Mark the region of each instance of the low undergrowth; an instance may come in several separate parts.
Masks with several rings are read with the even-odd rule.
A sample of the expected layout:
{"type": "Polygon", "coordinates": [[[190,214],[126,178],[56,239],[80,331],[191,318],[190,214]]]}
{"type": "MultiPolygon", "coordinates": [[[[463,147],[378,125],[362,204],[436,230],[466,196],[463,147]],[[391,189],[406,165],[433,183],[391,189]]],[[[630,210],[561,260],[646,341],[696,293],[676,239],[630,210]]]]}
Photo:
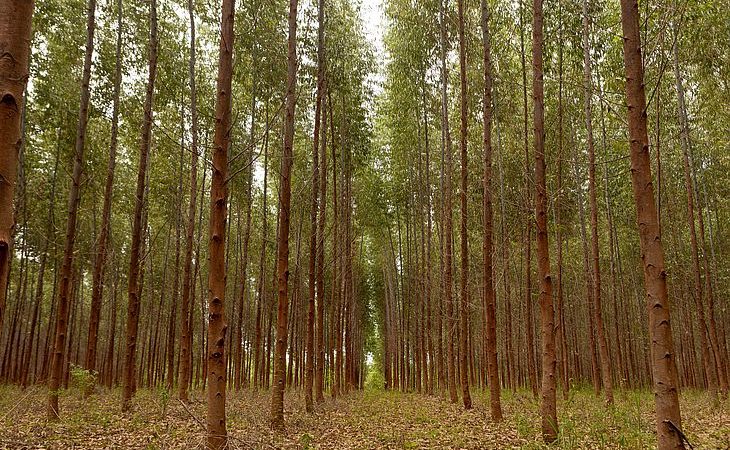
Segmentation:
{"type": "MultiPolygon", "coordinates": [[[[298,391],[288,392],[285,410],[287,429],[285,434],[275,435],[268,427],[269,395],[264,391],[229,392],[227,419],[231,449],[451,449],[547,448],[540,439],[539,402],[527,391],[503,391],[504,422],[495,425],[489,418],[488,393],[473,390],[474,408],[465,412],[460,404],[451,404],[446,397],[382,391],[367,389],[336,400],[328,399],[318,407],[316,414],[306,414],[303,409],[303,399],[298,391]]],[[[31,387],[24,391],[12,386],[0,386],[0,448],[139,448],[146,449],[179,448],[202,448],[204,442],[205,404],[203,391],[192,392],[192,403],[184,405],[165,389],[140,390],[135,398],[133,411],[127,414],[120,413],[120,391],[101,392],[86,398],[72,389],[61,393],[62,421],[55,423],[47,422],[45,412],[46,387],[31,387]]],[[[653,395],[647,391],[616,391],[616,405],[607,407],[587,389],[571,392],[567,400],[559,399],[560,438],[552,448],[583,449],[621,448],[636,449],[655,447],[653,420],[653,395]]],[[[730,448],[730,402],[713,403],[705,392],[684,390],[681,397],[684,433],[696,449],[730,448]]]]}

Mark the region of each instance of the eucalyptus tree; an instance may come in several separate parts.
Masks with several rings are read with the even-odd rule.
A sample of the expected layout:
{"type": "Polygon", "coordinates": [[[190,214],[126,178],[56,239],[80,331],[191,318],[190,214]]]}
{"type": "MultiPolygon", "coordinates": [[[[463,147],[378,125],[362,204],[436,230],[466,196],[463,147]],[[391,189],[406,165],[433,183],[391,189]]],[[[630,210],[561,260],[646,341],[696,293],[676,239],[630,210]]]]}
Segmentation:
{"type": "Polygon", "coordinates": [[[2,330],[10,270],[13,227],[15,223],[13,216],[13,203],[19,151],[21,143],[21,112],[28,76],[30,49],[31,28],[34,5],[32,1],[16,0],[4,0],[0,7],[5,12],[0,20],[0,39],[4,44],[4,52],[9,58],[0,59],[0,113],[4,119],[0,125],[0,199],[0,331],[2,330]]]}
{"type": "Polygon", "coordinates": [[[216,450],[226,448],[227,444],[226,417],[226,370],[225,343],[228,327],[225,316],[226,276],[225,258],[226,224],[228,212],[228,149],[230,144],[232,96],[231,87],[232,83],[234,38],[234,0],[223,0],[221,12],[221,35],[220,39],[216,103],[216,119],[213,145],[212,172],[210,202],[209,243],[209,277],[207,358],[208,362],[207,411],[207,448],[216,450]]]}
{"type": "Polygon", "coordinates": [[[589,190],[591,225],[591,241],[593,304],[593,319],[596,327],[603,385],[607,404],[613,404],[612,370],[602,311],[600,257],[598,231],[598,214],[595,147],[593,135],[592,106],[593,87],[592,72],[592,62],[590,40],[590,30],[589,5],[588,0],[583,0],[583,41],[584,63],[584,104],[589,164],[589,190]]]}
{"type": "Polygon", "coordinates": [[[546,171],[545,152],[543,60],[543,0],[533,0],[533,11],[532,50],[535,165],[536,206],[538,273],[540,281],[540,301],[542,332],[542,379],[541,398],[542,432],[545,443],[557,441],[558,427],[556,404],[556,373],[554,310],[552,296],[552,283],[548,240],[546,171]]]}
{"type": "Polygon", "coordinates": [[[81,86],[81,95],[76,136],[74,162],[68,201],[68,213],[63,261],[59,291],[54,346],[51,371],[49,379],[49,393],[48,416],[50,420],[59,420],[58,391],[63,373],[67,334],[71,284],[77,226],[78,212],[80,200],[81,176],[82,176],[90,94],[89,83],[90,85],[94,40],[96,5],[96,0],[89,0],[87,8],[87,33],[83,71],[81,86]]]}
{"type": "Polygon", "coordinates": [[[92,293],[86,354],[85,359],[85,369],[94,371],[96,367],[96,357],[101,314],[103,287],[103,280],[105,275],[112,208],[112,201],[118,142],[118,135],[122,73],[123,7],[122,1],[118,0],[116,4],[117,8],[117,32],[113,96],[113,105],[109,157],[105,184],[102,217],[102,222],[100,226],[98,241],[98,248],[94,265],[92,281],[92,293]]]}
{"type": "Polygon", "coordinates": [[[496,299],[493,275],[493,255],[494,251],[493,232],[493,208],[492,203],[493,195],[492,190],[493,166],[492,130],[493,104],[492,95],[493,81],[489,21],[490,23],[490,11],[486,0],[481,0],[480,11],[482,34],[484,86],[482,105],[484,168],[482,181],[483,185],[483,224],[484,232],[482,252],[483,262],[484,303],[485,315],[485,333],[487,352],[487,360],[490,394],[490,409],[492,420],[498,422],[502,420],[502,411],[500,399],[500,382],[497,356],[496,309],[495,305],[496,299]]]}
{"type": "Polygon", "coordinates": [[[181,301],[180,326],[181,331],[180,340],[180,353],[178,389],[178,398],[183,401],[188,401],[188,390],[192,365],[192,358],[191,301],[193,285],[193,255],[194,233],[197,203],[198,155],[198,122],[196,76],[196,36],[195,13],[193,0],[188,0],[188,10],[190,26],[190,42],[188,62],[189,72],[190,102],[190,112],[191,122],[190,126],[191,142],[190,190],[187,213],[185,251],[183,264],[184,268],[181,301]]]}
{"type": "Polygon", "coordinates": [[[158,36],[157,0],[151,0],[149,11],[150,31],[148,53],[148,76],[146,88],[139,152],[139,160],[131,242],[128,282],[128,302],[126,328],[122,400],[122,411],[129,411],[131,407],[131,400],[136,390],[137,344],[140,310],[140,264],[143,242],[143,212],[145,208],[145,191],[147,187],[148,171],[147,167],[152,143],[153,102],[157,72],[158,36]]]}
{"type": "Polygon", "coordinates": [[[286,99],[284,141],[280,179],[281,188],[280,197],[279,222],[277,254],[277,295],[278,305],[277,314],[276,345],[274,365],[274,386],[272,390],[271,407],[271,426],[278,430],[282,430],[284,426],[283,401],[286,371],[288,306],[289,250],[289,241],[291,197],[291,173],[293,161],[293,148],[295,119],[297,74],[297,14],[298,0],[290,0],[289,7],[286,99]]]}
{"type": "Polygon", "coordinates": [[[671,327],[663,247],[659,231],[649,155],[646,108],[646,97],[642,59],[639,9],[637,0],[621,0],[621,22],[624,35],[623,49],[626,84],[631,163],[631,176],[642,256],[644,281],[649,322],[651,366],[656,407],[656,429],[659,449],[684,448],[678,392],[677,371],[671,327]]]}

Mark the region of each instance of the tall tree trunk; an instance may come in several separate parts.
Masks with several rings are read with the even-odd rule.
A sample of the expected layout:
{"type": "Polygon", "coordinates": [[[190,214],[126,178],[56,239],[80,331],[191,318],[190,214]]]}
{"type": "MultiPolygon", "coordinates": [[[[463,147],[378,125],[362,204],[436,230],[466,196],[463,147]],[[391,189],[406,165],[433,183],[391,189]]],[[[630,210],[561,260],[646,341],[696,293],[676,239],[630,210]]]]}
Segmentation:
{"type": "Polygon", "coordinates": [[[424,279],[425,287],[424,291],[425,297],[426,332],[424,337],[426,340],[426,352],[429,357],[424,357],[424,364],[427,365],[426,373],[428,377],[427,384],[427,394],[432,396],[434,388],[436,375],[435,370],[436,366],[434,348],[434,338],[432,321],[433,309],[432,303],[433,299],[432,290],[432,218],[431,185],[429,127],[429,122],[428,105],[426,97],[426,90],[425,73],[422,78],[422,88],[424,116],[425,138],[425,174],[426,219],[425,280],[424,279]]]}
{"type": "Polygon", "coordinates": [[[297,0],[290,0],[289,7],[288,28],[288,46],[286,110],[284,137],[284,147],[280,178],[280,194],[279,225],[277,255],[277,272],[278,302],[275,357],[274,370],[274,385],[272,390],[271,411],[271,424],[274,429],[281,431],[284,426],[284,419],[283,402],[286,371],[288,300],[290,209],[291,195],[291,171],[293,160],[293,147],[295,119],[297,68],[297,56],[296,52],[297,38],[297,0]]]}
{"type": "Polygon", "coordinates": [[[459,402],[456,386],[456,374],[454,356],[455,322],[454,316],[452,270],[452,250],[453,246],[452,239],[453,228],[452,207],[452,183],[451,179],[453,169],[451,140],[448,121],[448,76],[446,59],[447,47],[446,9],[448,0],[440,0],[440,32],[442,92],[442,153],[445,153],[445,174],[441,189],[444,193],[444,229],[442,238],[444,246],[444,296],[447,309],[446,313],[448,386],[451,403],[459,402]]]}
{"type": "Polygon", "coordinates": [[[483,185],[483,221],[484,225],[483,252],[483,280],[486,334],[486,348],[490,395],[490,409],[492,420],[497,423],[502,420],[502,412],[500,398],[500,386],[497,355],[496,316],[496,295],[493,276],[493,262],[494,244],[493,240],[492,169],[492,90],[493,82],[489,25],[490,15],[486,0],[481,0],[481,23],[482,33],[484,86],[482,111],[483,119],[483,146],[484,154],[483,185]]]}
{"type": "Polygon", "coordinates": [[[233,57],[234,41],[234,0],[223,0],[222,4],[216,103],[212,163],[209,230],[208,316],[207,349],[207,449],[218,450],[227,447],[226,415],[225,411],[226,399],[226,370],[225,341],[228,327],[225,316],[226,274],[225,254],[228,190],[228,149],[231,139],[231,126],[233,57]]]}
{"type": "Polygon", "coordinates": [[[153,100],[157,66],[158,39],[157,34],[157,0],[150,0],[150,36],[148,60],[148,80],[146,90],[140,147],[140,158],[139,162],[130,254],[130,266],[128,278],[128,300],[123,384],[122,403],[122,411],[128,411],[131,407],[131,400],[135,390],[136,356],[137,339],[140,308],[140,264],[144,230],[142,223],[147,175],[147,167],[151,144],[151,131],[153,119],[153,100]]]}
{"type": "MultiPolygon", "coordinates": [[[[341,288],[343,284],[341,257],[341,239],[339,227],[341,216],[338,206],[337,173],[337,160],[333,109],[330,90],[328,96],[330,120],[330,132],[332,140],[332,173],[333,193],[332,197],[333,209],[333,223],[332,256],[333,263],[332,276],[333,281],[332,286],[334,316],[332,320],[332,325],[334,332],[333,344],[335,348],[334,361],[334,381],[332,391],[333,399],[339,395],[342,385],[341,373],[342,357],[342,331],[340,325],[341,307],[342,303],[341,288]]],[[[388,347],[389,336],[387,328],[384,332],[385,347],[388,347]]],[[[386,371],[390,363],[388,355],[384,355],[386,371]]]]}
{"type": "Polygon", "coordinates": [[[671,326],[663,246],[659,235],[650,164],[646,110],[646,98],[642,60],[638,0],[621,0],[621,19],[624,38],[623,44],[630,145],[632,186],[636,207],[648,313],[653,382],[655,396],[658,445],[661,450],[685,448],[682,437],[678,430],[682,429],[678,394],[678,380],[671,326]]]}
{"type": "MultiPolygon", "coordinates": [[[[689,152],[689,126],[686,119],[686,109],[684,88],[679,65],[678,47],[675,39],[673,47],[673,66],[675,78],[675,85],[678,102],[678,116],[680,128],[680,142],[682,150],[685,187],[687,194],[687,213],[690,235],[690,247],[692,255],[692,264],[694,287],[694,300],[700,327],[700,343],[703,362],[701,366],[706,373],[710,391],[713,398],[718,392],[718,381],[723,377],[716,361],[718,354],[713,347],[711,333],[706,316],[705,304],[703,300],[703,287],[696,226],[695,221],[696,210],[689,152]]],[[[709,277],[709,273],[705,276],[709,277]]]]}
{"type": "Polygon", "coordinates": [[[168,325],[168,336],[166,345],[167,363],[166,373],[167,379],[166,387],[170,392],[174,386],[175,374],[175,348],[177,308],[180,298],[180,259],[181,253],[180,244],[181,230],[183,215],[183,184],[182,184],[184,169],[185,137],[184,102],[181,102],[180,118],[181,132],[179,165],[178,176],[178,184],[176,190],[177,203],[175,207],[175,261],[173,287],[172,303],[168,325]]]}
{"type": "Polygon", "coordinates": [[[467,224],[468,213],[467,208],[468,170],[467,144],[468,138],[467,69],[466,65],[465,14],[464,0],[458,0],[458,14],[459,24],[458,28],[459,42],[460,77],[460,105],[461,125],[460,140],[461,186],[460,193],[461,215],[461,229],[460,233],[461,249],[461,284],[460,289],[461,319],[461,335],[460,370],[464,409],[471,409],[472,405],[469,388],[468,361],[470,353],[467,340],[468,332],[469,301],[468,294],[468,247],[467,224]]]}
{"type": "MultiPolygon", "coordinates": [[[[585,288],[585,295],[587,299],[587,319],[586,323],[588,338],[588,342],[591,366],[591,379],[593,386],[594,392],[597,397],[600,395],[601,383],[600,364],[595,341],[595,320],[593,298],[593,278],[591,268],[591,262],[589,242],[586,226],[586,221],[584,201],[584,190],[582,185],[578,185],[578,204],[580,233],[582,246],[582,258],[585,288]]],[[[578,153],[577,151],[573,153],[574,170],[576,179],[583,179],[584,175],[581,170],[578,153]]],[[[571,146],[577,150],[575,128],[571,126],[571,146]]]]}
{"type": "Polygon", "coordinates": [[[24,102],[24,95],[29,74],[29,66],[31,30],[34,2],[26,0],[0,0],[0,9],[4,12],[0,18],[0,40],[3,44],[4,57],[0,61],[0,117],[4,117],[0,124],[0,330],[2,330],[10,273],[12,240],[14,228],[13,204],[18,166],[19,152],[22,145],[21,119],[24,102]]]}
{"type": "Polygon", "coordinates": [[[554,209],[557,247],[557,269],[556,310],[558,350],[563,388],[563,399],[567,401],[570,387],[570,380],[568,366],[568,354],[565,329],[565,320],[563,302],[564,298],[563,283],[563,240],[562,217],[563,195],[563,126],[564,122],[563,91],[563,14],[562,3],[559,3],[559,38],[558,61],[559,81],[558,104],[558,145],[557,168],[557,191],[558,195],[554,209]]]}
{"type": "Polygon", "coordinates": [[[197,98],[195,72],[196,56],[194,4],[193,0],[188,0],[188,7],[190,27],[189,80],[190,85],[191,143],[190,193],[187,213],[186,236],[181,304],[180,323],[181,332],[180,339],[180,355],[178,389],[178,396],[180,400],[187,402],[192,368],[192,329],[191,312],[192,292],[194,288],[194,277],[192,264],[197,195],[198,145],[198,131],[197,98]]]}
{"type": "Polygon", "coordinates": [[[315,374],[315,368],[318,373],[315,345],[315,304],[317,293],[317,263],[318,257],[317,240],[319,200],[319,185],[320,181],[319,166],[319,147],[321,127],[321,113],[324,76],[324,0],[318,0],[318,33],[317,56],[317,79],[313,143],[312,188],[310,242],[309,277],[309,297],[307,323],[307,337],[305,395],[305,407],[308,412],[313,412],[313,390],[315,374]]]}
{"type": "MultiPolygon", "coordinates": [[[[264,163],[263,191],[262,212],[263,217],[262,224],[262,241],[259,263],[259,273],[257,281],[258,300],[256,307],[254,353],[254,373],[253,375],[254,389],[259,388],[261,377],[261,371],[262,329],[261,325],[263,304],[265,300],[266,291],[264,279],[265,277],[265,264],[268,236],[268,211],[267,207],[268,193],[268,131],[265,131],[264,144],[264,163]]],[[[266,123],[268,123],[268,103],[266,109],[266,123]]]]}
{"type": "MultiPolygon", "coordinates": [[[[89,0],[87,7],[87,35],[84,64],[82,76],[80,105],[75,146],[74,162],[68,202],[68,214],[65,244],[58,301],[54,351],[49,382],[49,393],[48,416],[51,421],[57,420],[61,417],[58,402],[58,392],[62,378],[65,359],[66,337],[68,329],[69,300],[69,294],[72,275],[78,211],[80,200],[80,188],[82,172],[90,96],[89,86],[91,74],[94,39],[96,0],[89,0]]],[[[2,100],[2,104],[6,105],[7,94],[2,100]]]]}
{"type": "MultiPolygon", "coordinates": [[[[49,255],[49,250],[50,244],[55,236],[54,217],[56,195],[57,177],[60,153],[60,148],[57,147],[54,166],[51,181],[51,186],[48,213],[46,225],[46,236],[40,257],[40,261],[38,271],[38,279],[36,287],[35,300],[35,308],[40,321],[42,315],[42,306],[44,294],[44,286],[45,272],[49,255]]],[[[34,377],[34,381],[40,377],[40,372],[37,366],[38,354],[40,350],[40,340],[41,332],[39,329],[38,338],[39,342],[36,346],[36,351],[33,366],[29,369],[33,370],[34,377]]],[[[34,326],[32,323],[30,335],[33,336],[34,332],[34,326]]],[[[27,386],[27,381],[24,377],[23,382],[23,387],[27,386]]],[[[49,326],[46,334],[50,334],[51,327],[49,326]]],[[[49,317],[53,314],[49,309],[49,317]]],[[[43,348],[48,349],[47,344],[43,348]]]]}
{"type": "MultiPolygon", "coordinates": [[[[614,233],[612,205],[609,189],[608,163],[607,158],[604,162],[604,198],[606,205],[606,212],[607,224],[609,232],[610,277],[611,283],[611,300],[614,317],[614,329],[619,367],[619,372],[622,377],[620,381],[621,385],[631,380],[627,367],[629,366],[624,362],[622,347],[622,338],[619,325],[620,319],[618,300],[617,275],[616,252],[616,241],[614,233]]],[[[605,119],[605,108],[601,105],[602,150],[607,154],[607,137],[605,119]]],[[[602,89],[599,83],[599,92],[602,93],[602,89]]]]}
{"type": "Polygon", "coordinates": [[[120,87],[121,87],[123,19],[122,0],[117,0],[117,28],[116,55],[113,95],[113,106],[109,155],[102,213],[102,220],[97,243],[97,250],[92,279],[92,292],[85,364],[85,368],[92,371],[96,370],[96,359],[98,336],[101,313],[103,289],[107,250],[107,244],[110,230],[111,212],[118,138],[119,108],[120,87]]]}
{"type": "Polygon", "coordinates": [[[536,207],[538,269],[540,282],[540,301],[542,332],[542,378],[541,401],[542,427],[543,438],[546,443],[557,441],[558,427],[556,405],[556,385],[555,331],[548,237],[546,172],[545,153],[543,62],[543,0],[533,0],[533,40],[532,44],[534,128],[536,207]]]}
{"type": "Polygon", "coordinates": [[[596,164],[592,120],[592,101],[593,89],[590,47],[590,20],[588,14],[588,0],[583,0],[583,41],[584,63],[584,104],[589,163],[589,193],[591,224],[591,248],[593,279],[593,314],[598,340],[598,345],[605,400],[608,405],[613,404],[613,395],[611,363],[602,315],[600,260],[598,230],[598,212],[596,178],[596,164]]]}
{"type": "MultiPolygon", "coordinates": [[[[248,170],[246,186],[246,219],[243,246],[240,302],[238,316],[238,327],[236,328],[235,349],[235,374],[234,385],[236,390],[240,389],[242,385],[246,384],[244,379],[248,380],[244,373],[243,366],[243,360],[245,351],[243,341],[243,315],[244,301],[249,298],[248,293],[248,265],[252,218],[253,194],[253,184],[255,145],[255,134],[257,90],[258,85],[255,74],[256,60],[254,57],[252,67],[252,77],[253,81],[251,105],[251,122],[249,136],[251,149],[249,156],[250,161],[248,170]]],[[[257,47],[257,43],[252,43],[252,54],[256,55],[257,47]]],[[[254,31],[256,28],[256,24],[254,24],[254,31]]],[[[267,122],[266,126],[268,129],[269,125],[267,122]]]]}
{"type": "MultiPolygon", "coordinates": [[[[320,206],[317,233],[317,238],[318,242],[317,249],[317,328],[316,336],[317,340],[317,360],[315,382],[315,399],[319,404],[325,400],[323,395],[324,381],[325,352],[324,331],[324,306],[325,296],[324,275],[325,231],[326,226],[327,162],[327,105],[323,95],[322,102],[322,111],[321,140],[320,144],[321,148],[320,195],[319,202],[320,206]]],[[[323,6],[325,0],[319,0],[321,1],[323,6]]],[[[323,89],[326,89],[326,83],[323,89]]]]}
{"type": "Polygon", "coordinates": [[[519,10],[520,14],[520,40],[523,95],[523,141],[525,156],[525,191],[526,205],[524,247],[525,262],[524,271],[525,295],[525,320],[527,356],[527,368],[529,381],[534,397],[538,396],[538,383],[536,363],[533,323],[532,287],[531,278],[532,270],[531,247],[531,233],[534,220],[529,212],[533,209],[531,194],[530,165],[528,123],[527,73],[526,62],[524,5],[520,0],[519,10]]]}

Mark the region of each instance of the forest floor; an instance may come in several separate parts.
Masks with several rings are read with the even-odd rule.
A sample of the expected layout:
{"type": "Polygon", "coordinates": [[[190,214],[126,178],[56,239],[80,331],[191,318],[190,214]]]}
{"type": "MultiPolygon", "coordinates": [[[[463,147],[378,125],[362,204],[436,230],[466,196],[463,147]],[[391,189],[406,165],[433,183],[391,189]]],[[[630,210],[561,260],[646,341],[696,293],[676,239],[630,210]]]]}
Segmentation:
{"type": "MultiPolygon", "coordinates": [[[[274,435],[268,426],[269,392],[251,392],[229,393],[227,420],[231,449],[463,449],[544,448],[540,438],[539,403],[527,392],[503,392],[503,403],[505,421],[495,425],[489,418],[488,395],[473,389],[474,410],[466,411],[442,397],[367,390],[336,400],[327,399],[312,416],[303,411],[303,401],[298,392],[287,393],[286,416],[287,429],[285,435],[274,435]]],[[[39,386],[23,391],[16,387],[0,386],[0,448],[46,448],[50,449],[113,448],[201,448],[205,437],[203,427],[205,416],[204,392],[193,392],[193,403],[186,407],[164,390],[140,390],[135,399],[133,412],[125,415],[120,412],[120,391],[115,391],[96,394],[83,401],[78,390],[72,389],[61,393],[62,420],[57,423],[46,422],[46,388],[39,386]]],[[[568,400],[559,400],[560,440],[554,448],[620,448],[635,449],[655,447],[652,394],[647,391],[617,391],[615,407],[607,407],[587,389],[572,392],[568,400]]],[[[695,449],[730,449],[730,400],[714,405],[705,392],[684,391],[681,398],[684,432],[695,449]]]]}

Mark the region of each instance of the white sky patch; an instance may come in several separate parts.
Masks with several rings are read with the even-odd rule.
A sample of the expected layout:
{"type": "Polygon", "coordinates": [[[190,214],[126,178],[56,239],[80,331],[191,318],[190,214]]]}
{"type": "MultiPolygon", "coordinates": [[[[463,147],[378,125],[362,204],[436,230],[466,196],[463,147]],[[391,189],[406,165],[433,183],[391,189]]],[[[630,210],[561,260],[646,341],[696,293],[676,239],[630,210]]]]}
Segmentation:
{"type": "Polygon", "coordinates": [[[384,14],[384,0],[364,0],[360,5],[360,15],[363,25],[363,30],[367,39],[371,44],[375,53],[376,71],[370,75],[369,80],[376,96],[382,92],[382,86],[384,79],[384,75],[382,71],[386,61],[386,53],[383,38],[386,26],[386,20],[384,14]]]}
{"type": "Polygon", "coordinates": [[[374,46],[378,59],[384,56],[385,50],[384,48],[383,37],[385,30],[385,21],[383,0],[366,0],[361,6],[360,13],[364,28],[365,33],[372,45],[374,46]]]}

